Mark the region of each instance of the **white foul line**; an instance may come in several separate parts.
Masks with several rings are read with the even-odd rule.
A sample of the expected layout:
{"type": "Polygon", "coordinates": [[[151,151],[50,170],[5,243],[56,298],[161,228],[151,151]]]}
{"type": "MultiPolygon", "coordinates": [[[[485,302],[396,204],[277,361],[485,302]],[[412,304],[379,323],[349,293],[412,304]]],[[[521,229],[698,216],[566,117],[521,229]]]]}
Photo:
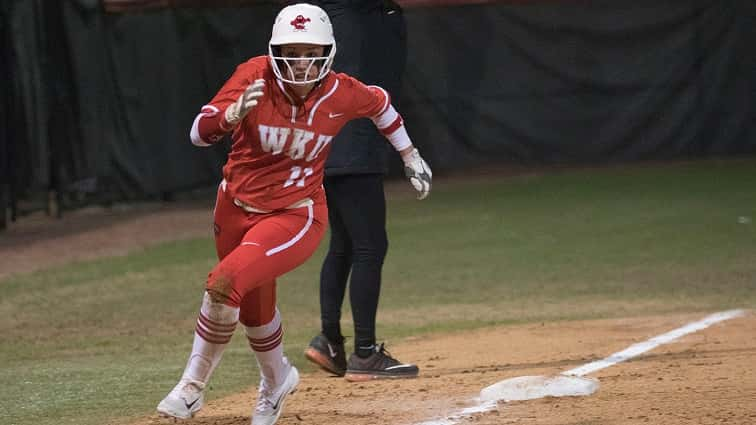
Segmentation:
{"type": "MultiPolygon", "coordinates": [[[[630,359],[664,344],[669,343],[681,337],[704,329],[714,324],[744,315],[745,310],[737,309],[712,314],[699,321],[691,323],[666,333],[652,338],[644,342],[635,344],[622,351],[613,354],[604,359],[592,362],[579,367],[562,372],[562,375],[573,376],[582,376],[608,367],[630,359]]],[[[469,416],[473,413],[479,413],[494,410],[497,406],[496,402],[487,401],[475,406],[464,409],[452,414],[445,418],[423,422],[416,425],[455,425],[461,420],[469,416]]]]}
{"type": "Polygon", "coordinates": [[[691,323],[679,328],[661,335],[652,338],[644,342],[635,344],[622,351],[613,354],[601,360],[595,361],[579,367],[563,372],[562,375],[583,376],[630,359],[664,344],[686,335],[706,328],[716,323],[734,318],[744,314],[744,310],[731,310],[713,314],[699,321],[691,323]]]}

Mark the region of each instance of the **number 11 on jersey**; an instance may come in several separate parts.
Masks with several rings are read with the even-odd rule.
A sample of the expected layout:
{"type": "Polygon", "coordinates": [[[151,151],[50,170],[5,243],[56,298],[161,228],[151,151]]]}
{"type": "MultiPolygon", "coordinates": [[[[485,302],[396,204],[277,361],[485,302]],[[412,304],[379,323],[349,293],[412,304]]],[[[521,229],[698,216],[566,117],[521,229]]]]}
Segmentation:
{"type": "Polygon", "coordinates": [[[305,178],[313,174],[313,170],[309,167],[303,168],[298,166],[294,166],[291,168],[291,172],[290,176],[284,184],[283,187],[285,188],[291,186],[295,184],[295,181],[297,187],[305,187],[305,178]]]}

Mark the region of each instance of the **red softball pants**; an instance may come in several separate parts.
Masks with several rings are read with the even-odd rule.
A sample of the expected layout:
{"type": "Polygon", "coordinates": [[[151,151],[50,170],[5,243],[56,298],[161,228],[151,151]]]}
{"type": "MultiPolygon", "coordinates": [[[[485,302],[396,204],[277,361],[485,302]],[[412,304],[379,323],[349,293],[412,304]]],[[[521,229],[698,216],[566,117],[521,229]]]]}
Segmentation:
{"type": "Polygon", "coordinates": [[[269,323],[273,318],[276,306],[276,278],[294,269],[305,262],[316,250],[328,226],[327,209],[324,192],[321,188],[313,197],[311,205],[265,213],[252,213],[235,204],[233,198],[222,184],[218,191],[214,215],[215,244],[219,262],[208,275],[206,289],[213,298],[231,306],[240,307],[240,321],[247,326],[259,326],[269,323]]]}

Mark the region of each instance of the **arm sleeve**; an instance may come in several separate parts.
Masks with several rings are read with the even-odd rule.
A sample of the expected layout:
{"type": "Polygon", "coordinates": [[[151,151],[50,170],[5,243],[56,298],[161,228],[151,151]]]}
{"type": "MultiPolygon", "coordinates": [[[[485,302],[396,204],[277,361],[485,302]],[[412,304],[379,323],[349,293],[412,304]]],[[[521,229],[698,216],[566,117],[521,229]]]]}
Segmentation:
{"type": "Polygon", "coordinates": [[[389,104],[388,108],[382,113],[374,117],[371,117],[371,119],[380,132],[385,136],[392,145],[396,151],[401,151],[412,146],[412,143],[404,126],[402,118],[392,105],[389,104]]]}
{"type": "Polygon", "coordinates": [[[224,112],[228,106],[236,101],[252,80],[249,68],[243,64],[238,66],[234,73],[208,104],[203,106],[194,121],[190,133],[190,137],[193,144],[197,146],[209,146],[219,141],[222,137],[234,128],[225,121],[225,116],[224,112]]]}

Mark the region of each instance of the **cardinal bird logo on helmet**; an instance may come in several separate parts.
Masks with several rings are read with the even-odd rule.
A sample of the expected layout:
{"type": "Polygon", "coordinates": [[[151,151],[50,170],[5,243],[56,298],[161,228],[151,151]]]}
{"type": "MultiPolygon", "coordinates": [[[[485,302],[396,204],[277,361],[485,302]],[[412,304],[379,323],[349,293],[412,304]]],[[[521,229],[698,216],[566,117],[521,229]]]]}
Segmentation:
{"type": "Polygon", "coordinates": [[[310,18],[306,18],[302,15],[298,15],[295,19],[290,22],[291,25],[294,26],[295,30],[305,30],[305,24],[311,21],[311,19],[310,18]]]}

